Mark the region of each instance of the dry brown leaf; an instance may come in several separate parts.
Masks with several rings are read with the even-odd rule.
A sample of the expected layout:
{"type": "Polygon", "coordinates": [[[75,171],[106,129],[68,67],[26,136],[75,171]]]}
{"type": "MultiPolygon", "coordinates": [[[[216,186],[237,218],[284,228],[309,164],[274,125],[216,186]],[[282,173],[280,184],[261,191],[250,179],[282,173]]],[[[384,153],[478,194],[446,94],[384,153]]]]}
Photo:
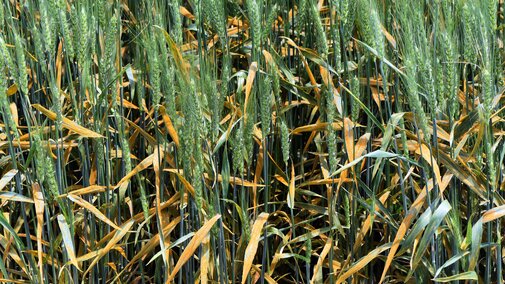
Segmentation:
{"type": "MultiPolygon", "coordinates": [[[[261,176],[263,167],[264,165],[263,148],[263,144],[259,144],[259,150],[257,157],[257,161],[255,170],[254,175],[254,184],[258,184],[261,176]]],[[[254,210],[253,213],[256,214],[257,204],[257,197],[256,199],[257,193],[257,187],[253,185],[252,190],[253,202],[253,206],[254,210]]]]}
{"type": "MultiPolygon", "coordinates": [[[[159,241],[160,237],[159,233],[158,233],[149,240],[140,250],[128,263],[125,268],[124,271],[125,272],[138,261],[143,258],[147,255],[159,245],[159,241]]],[[[176,225],[180,223],[181,217],[182,216],[178,216],[172,220],[171,221],[164,229],[163,227],[163,234],[166,235],[170,233],[176,226],[176,225]]],[[[149,213],[154,213],[155,208],[152,208],[152,211],[149,213]]],[[[138,217],[143,217],[143,213],[142,213],[138,215],[142,215],[138,217]]]]}
{"type": "Polygon", "coordinates": [[[309,181],[299,184],[298,188],[303,187],[317,185],[327,185],[343,183],[347,182],[351,182],[354,181],[350,178],[344,178],[340,177],[342,178],[328,178],[315,180],[309,181]]]}
{"type": "Polygon", "coordinates": [[[33,199],[27,197],[18,193],[10,191],[0,191],[0,199],[7,201],[12,201],[30,203],[34,203],[33,199]]]}
{"type": "Polygon", "coordinates": [[[168,33],[167,31],[162,28],[158,26],[154,26],[160,29],[163,33],[168,44],[169,49],[171,53],[176,64],[178,70],[182,76],[182,77],[186,82],[187,84],[189,81],[189,65],[184,59],[182,55],[182,53],[180,49],[175,42],[168,33]]]}
{"type": "Polygon", "coordinates": [[[185,179],[182,173],[182,170],[174,169],[165,169],[163,170],[174,174],[179,178],[179,179],[184,186],[186,190],[188,190],[191,195],[194,196],[195,194],[195,190],[191,183],[185,179]]]}
{"type": "MultiPolygon", "coordinates": [[[[274,280],[271,276],[266,273],[264,274],[265,279],[267,282],[267,283],[271,284],[275,284],[278,282],[274,280]]],[[[259,274],[261,273],[261,269],[256,265],[252,265],[251,267],[255,272],[259,274]]]]}
{"type": "MultiPolygon", "coordinates": [[[[230,176],[229,178],[229,182],[231,185],[235,185],[247,187],[264,187],[264,185],[255,183],[250,181],[244,180],[235,176],[230,176]]],[[[222,182],[223,180],[223,178],[221,174],[218,174],[217,180],[218,182],[222,182]]],[[[205,173],[204,172],[204,177],[209,180],[210,178],[209,174],[205,173]]]]}
{"type": "MultiPolygon", "coordinates": [[[[164,224],[167,220],[166,218],[162,218],[163,214],[160,208],[161,202],[161,182],[160,167],[163,161],[164,154],[163,149],[158,146],[154,150],[153,168],[155,173],[155,199],[158,218],[157,217],[157,222],[160,222],[159,227],[161,228],[165,227],[164,224]]],[[[165,245],[164,235],[160,235],[160,247],[163,252],[167,251],[166,250],[165,245]]],[[[167,254],[163,253],[162,255],[164,263],[168,264],[167,254]]]]}
{"type": "MultiPolygon", "coordinates": [[[[355,253],[361,247],[363,238],[364,238],[371,227],[372,223],[371,222],[371,215],[369,214],[366,219],[363,223],[361,230],[359,232],[354,245],[353,250],[355,253]]],[[[390,194],[390,191],[386,191],[379,199],[382,204],[386,201],[390,194]]],[[[374,210],[378,211],[380,207],[376,204],[374,208],[374,210]]],[[[351,255],[349,253],[349,260],[351,255]]]]}
{"type": "Polygon", "coordinates": [[[117,96],[117,101],[118,103],[122,103],[125,108],[135,109],[137,110],[140,108],[134,104],[130,102],[123,98],[122,100],[120,96],[117,96]]]}
{"type": "Polygon", "coordinates": [[[134,122],[131,121],[126,118],[123,117],[124,120],[139,133],[153,146],[156,146],[157,142],[155,138],[151,135],[148,133],[134,122]]]}
{"type": "MultiPolygon", "coordinates": [[[[433,188],[433,182],[431,178],[430,181],[426,187],[422,190],[412,205],[407,214],[403,219],[400,225],[390,249],[385,264],[381,278],[379,284],[383,282],[386,276],[388,270],[398,249],[401,242],[412,222],[424,205],[427,193],[433,188]]],[[[444,175],[443,181],[441,183],[440,190],[442,195],[453,175],[449,173],[444,175]]]]}
{"type": "Polygon", "coordinates": [[[262,53],[265,59],[265,62],[268,64],[275,64],[275,63],[274,59],[273,59],[271,54],[266,50],[263,50],[262,53]]]}

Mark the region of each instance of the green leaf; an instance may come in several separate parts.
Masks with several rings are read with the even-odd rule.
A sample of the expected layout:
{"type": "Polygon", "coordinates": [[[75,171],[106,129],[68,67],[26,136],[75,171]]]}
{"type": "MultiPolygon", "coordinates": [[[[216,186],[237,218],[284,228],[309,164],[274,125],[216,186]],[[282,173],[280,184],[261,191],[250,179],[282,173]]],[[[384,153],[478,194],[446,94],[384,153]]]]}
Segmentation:
{"type": "Polygon", "coordinates": [[[431,208],[427,208],[427,209],[419,218],[409,233],[402,245],[402,249],[398,253],[401,254],[407,250],[412,248],[413,246],[414,241],[417,237],[426,227],[429,223],[432,216],[432,212],[431,208]]]}
{"type": "Polygon", "coordinates": [[[405,74],[395,66],[388,60],[384,57],[380,55],[379,54],[376,50],[365,43],[359,40],[354,38],[355,41],[360,44],[367,48],[371,53],[385,63],[400,75],[405,76],[405,74]]]}
{"type": "Polygon", "coordinates": [[[444,200],[438,207],[433,214],[427,227],[426,228],[422,238],[421,239],[414,255],[412,259],[411,267],[411,271],[415,270],[426,250],[435,232],[447,214],[452,208],[450,204],[447,200],[444,200]]]}
{"type": "Polygon", "coordinates": [[[472,270],[476,267],[479,255],[479,251],[482,238],[483,228],[483,226],[482,219],[479,219],[472,227],[471,243],[470,258],[468,269],[468,270],[472,270]]]}
{"type": "MultiPolygon", "coordinates": [[[[470,251],[463,251],[465,252],[460,252],[460,253],[452,257],[443,264],[436,272],[434,276],[434,278],[438,278],[436,277],[441,273],[443,269],[451,265],[456,262],[460,259],[470,253],[468,252],[470,251]]],[[[441,280],[436,280],[439,281],[441,280]]]]}
{"type": "Polygon", "coordinates": [[[400,155],[380,150],[375,151],[367,154],[356,159],[340,168],[329,176],[332,177],[342,172],[347,169],[348,169],[356,165],[361,162],[364,158],[390,158],[397,157],[400,155]]]}
{"type": "Polygon", "coordinates": [[[0,225],[4,227],[10,233],[12,238],[14,238],[15,242],[16,245],[19,251],[21,251],[25,249],[25,248],[22,241],[16,232],[9,223],[7,219],[5,217],[3,213],[0,213],[0,225]]]}
{"type": "Polygon", "coordinates": [[[223,159],[221,172],[222,178],[223,196],[227,196],[228,191],[229,187],[230,177],[230,168],[228,156],[228,149],[225,145],[223,156],[223,159]]]}
{"type": "Polygon", "coordinates": [[[359,99],[359,95],[358,94],[354,94],[347,88],[343,85],[343,84],[339,86],[346,90],[347,93],[353,98],[354,102],[358,103],[361,109],[363,109],[368,116],[377,127],[383,132],[385,131],[385,128],[384,127],[374,115],[370,109],[359,99]]]}
{"type": "Polygon", "coordinates": [[[462,280],[478,280],[478,276],[475,271],[469,271],[467,272],[466,272],[451,276],[447,277],[433,279],[434,281],[439,282],[447,283],[448,282],[462,280]]]}

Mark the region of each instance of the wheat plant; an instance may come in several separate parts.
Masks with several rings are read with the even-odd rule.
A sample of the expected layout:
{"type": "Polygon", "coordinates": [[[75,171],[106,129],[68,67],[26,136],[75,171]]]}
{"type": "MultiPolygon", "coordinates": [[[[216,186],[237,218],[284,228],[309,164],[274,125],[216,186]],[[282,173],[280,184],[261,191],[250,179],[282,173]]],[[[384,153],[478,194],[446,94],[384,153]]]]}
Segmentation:
{"type": "Polygon", "coordinates": [[[11,283],[489,283],[504,283],[505,188],[504,1],[500,0],[418,0],[166,0],[0,0],[0,262],[0,282],[11,283]]]}

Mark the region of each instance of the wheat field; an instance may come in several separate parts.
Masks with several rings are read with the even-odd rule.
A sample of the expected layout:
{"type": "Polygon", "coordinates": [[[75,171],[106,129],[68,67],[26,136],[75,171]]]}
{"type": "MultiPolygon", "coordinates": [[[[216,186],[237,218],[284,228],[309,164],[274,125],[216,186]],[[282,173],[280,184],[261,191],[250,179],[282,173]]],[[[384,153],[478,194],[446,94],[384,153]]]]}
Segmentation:
{"type": "Polygon", "coordinates": [[[505,106],[504,63],[505,6],[502,0],[124,0],[0,0],[0,283],[321,283],[504,283],[505,187],[505,106]]]}

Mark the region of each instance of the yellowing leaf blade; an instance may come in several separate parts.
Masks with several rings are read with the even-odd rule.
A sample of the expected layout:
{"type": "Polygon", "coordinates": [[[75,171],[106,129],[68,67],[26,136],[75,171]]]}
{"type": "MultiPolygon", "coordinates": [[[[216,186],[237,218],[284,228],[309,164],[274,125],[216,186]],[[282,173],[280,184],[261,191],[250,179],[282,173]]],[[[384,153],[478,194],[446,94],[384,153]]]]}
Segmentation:
{"type": "Polygon", "coordinates": [[[103,214],[103,213],[90,203],[78,196],[71,194],[70,193],[67,197],[76,204],[86,209],[96,216],[99,219],[116,229],[121,229],[103,214]]]}
{"type": "Polygon", "coordinates": [[[292,209],[294,208],[295,200],[295,175],[294,166],[292,163],[291,168],[291,176],[289,186],[289,190],[288,195],[287,204],[290,209],[292,209]]]}
{"type": "Polygon", "coordinates": [[[244,263],[242,275],[242,284],[245,283],[253,262],[258,246],[258,244],[263,226],[266,222],[269,216],[270,215],[264,212],[259,215],[254,224],[251,233],[251,237],[249,242],[246,248],[244,258],[244,263]]]}
{"type": "MultiPolygon", "coordinates": [[[[83,137],[92,138],[103,138],[103,136],[93,131],[79,125],[73,121],[63,116],[62,121],[62,125],[63,127],[80,135],[83,137]]],[[[32,104],[32,108],[33,107],[41,112],[50,119],[54,121],[57,119],[57,114],[47,109],[41,105],[39,104],[32,104]]]]}
{"type": "Polygon", "coordinates": [[[174,268],[169,276],[168,281],[169,282],[173,280],[180,269],[193,255],[196,250],[202,242],[209,232],[212,227],[221,216],[218,214],[209,220],[196,232],[194,236],[188,244],[186,248],[181,255],[174,268]]]}
{"type": "Polygon", "coordinates": [[[2,190],[15,176],[18,172],[18,170],[14,169],[10,169],[0,180],[0,190],[2,190]]]}

